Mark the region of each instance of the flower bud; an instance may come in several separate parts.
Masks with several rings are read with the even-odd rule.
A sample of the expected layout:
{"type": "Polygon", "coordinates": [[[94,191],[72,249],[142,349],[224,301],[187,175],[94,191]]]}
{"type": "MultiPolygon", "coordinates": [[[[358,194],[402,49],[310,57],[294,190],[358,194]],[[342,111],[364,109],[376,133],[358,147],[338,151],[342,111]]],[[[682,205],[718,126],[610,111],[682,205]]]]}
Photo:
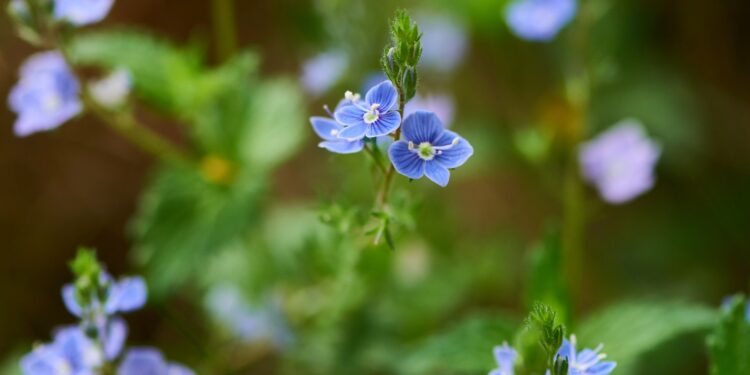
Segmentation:
{"type": "Polygon", "coordinates": [[[401,86],[403,90],[404,94],[404,100],[407,101],[414,97],[416,93],[417,79],[417,72],[415,66],[407,66],[404,71],[401,81],[401,86]]]}

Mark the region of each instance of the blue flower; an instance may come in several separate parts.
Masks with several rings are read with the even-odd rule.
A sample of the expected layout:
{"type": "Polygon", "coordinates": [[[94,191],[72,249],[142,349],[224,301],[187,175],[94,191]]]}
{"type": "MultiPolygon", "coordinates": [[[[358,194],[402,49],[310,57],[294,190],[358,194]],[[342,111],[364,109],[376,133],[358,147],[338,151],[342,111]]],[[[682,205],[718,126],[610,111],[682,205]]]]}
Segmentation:
{"type": "MultiPolygon", "coordinates": [[[[345,126],[340,124],[331,118],[315,116],[310,118],[311,125],[316,133],[324,141],[319,143],[319,147],[324,148],[334,153],[345,154],[355,153],[361,151],[364,146],[364,141],[362,138],[353,140],[339,138],[339,135],[345,126]]],[[[344,106],[352,106],[352,101],[342,100],[337,107],[335,111],[339,111],[344,106]]]]}
{"type": "Polygon", "coordinates": [[[390,81],[383,81],[368,91],[363,102],[358,96],[347,92],[346,98],[352,104],[342,106],[333,113],[336,121],[347,126],[338,134],[339,138],[352,141],[366,137],[372,138],[389,134],[397,129],[400,125],[401,117],[398,111],[398,94],[396,89],[390,81]]]}
{"type": "Polygon", "coordinates": [[[455,105],[453,98],[448,95],[440,94],[423,96],[418,94],[407,103],[406,103],[404,111],[404,116],[407,117],[419,110],[431,112],[434,112],[442,122],[446,128],[449,128],[454,119],[455,105]]]}
{"type": "Polygon", "coordinates": [[[456,68],[461,62],[466,54],[468,43],[468,39],[465,26],[452,17],[444,15],[424,15],[416,18],[422,32],[421,43],[423,49],[420,62],[420,66],[433,69],[441,73],[449,72],[456,68]]]}
{"type": "Polygon", "coordinates": [[[467,141],[453,132],[444,129],[442,124],[434,113],[421,111],[417,111],[405,119],[402,129],[402,139],[393,143],[389,149],[389,157],[395,168],[399,173],[411,179],[418,179],[424,175],[437,184],[444,187],[448,184],[450,174],[449,169],[456,168],[462,165],[473,153],[473,148],[467,141]]]}
{"type": "Polygon", "coordinates": [[[20,70],[20,80],[10,93],[8,102],[10,109],[19,115],[14,126],[15,135],[24,136],[37,132],[50,130],[58,127],[81,112],[82,106],[79,97],[79,84],[59,52],[55,51],[49,51],[32,55],[23,65],[20,70]]]}
{"type": "Polygon", "coordinates": [[[117,69],[108,75],[98,80],[91,82],[88,86],[92,97],[101,105],[108,108],[115,108],[124,104],[131,91],[133,83],[132,77],[128,71],[124,69],[117,69]]]}
{"type": "Polygon", "coordinates": [[[133,348],[128,350],[118,368],[117,375],[194,375],[195,373],[188,368],[180,364],[167,362],[160,351],[152,348],[142,348],[133,348]]]}
{"type": "Polygon", "coordinates": [[[623,120],[594,139],[582,145],[579,152],[579,158],[584,178],[589,182],[595,185],[603,199],[609,203],[618,204],[629,201],[651,189],[655,182],[654,169],[660,156],[660,147],[647,137],[640,122],[633,120],[623,120]]]}
{"type": "Polygon", "coordinates": [[[56,19],[68,21],[77,26],[81,26],[98,22],[102,20],[106,17],[114,3],[114,0],[54,0],[54,15],[56,19]]]}
{"type": "Polygon", "coordinates": [[[489,375],[513,375],[514,371],[515,361],[518,355],[516,351],[506,343],[501,346],[496,346],[493,350],[494,356],[497,363],[498,367],[490,372],[489,375]]]}
{"type": "Polygon", "coordinates": [[[607,375],[611,373],[616,366],[616,362],[609,361],[607,362],[600,362],[607,356],[600,353],[604,345],[600,345],[594,350],[588,349],[584,349],[579,352],[576,351],[576,336],[571,334],[570,341],[564,338],[563,343],[558,352],[557,355],[568,360],[569,370],[569,375],[607,375]]]}
{"type": "Polygon", "coordinates": [[[336,84],[343,75],[349,64],[349,60],[347,54],[341,51],[329,51],[318,55],[306,61],[303,65],[300,80],[304,88],[310,93],[317,96],[325,92],[335,84],[336,84]]]}
{"type": "Polygon", "coordinates": [[[523,39],[531,41],[548,41],[554,38],[562,28],[568,24],[576,14],[577,6],[576,0],[518,0],[509,4],[506,9],[505,14],[506,21],[513,33],[523,39]]]}
{"type": "Polygon", "coordinates": [[[107,273],[102,273],[100,277],[100,287],[106,291],[104,300],[100,300],[99,295],[95,294],[91,296],[91,306],[82,307],[76,299],[75,294],[75,288],[73,284],[67,284],[62,289],[62,298],[67,309],[75,316],[81,317],[91,313],[95,315],[103,315],[108,316],[123,312],[128,312],[136,310],[144,306],[147,299],[147,289],[144,280],[140,277],[127,277],[115,282],[107,273]]]}

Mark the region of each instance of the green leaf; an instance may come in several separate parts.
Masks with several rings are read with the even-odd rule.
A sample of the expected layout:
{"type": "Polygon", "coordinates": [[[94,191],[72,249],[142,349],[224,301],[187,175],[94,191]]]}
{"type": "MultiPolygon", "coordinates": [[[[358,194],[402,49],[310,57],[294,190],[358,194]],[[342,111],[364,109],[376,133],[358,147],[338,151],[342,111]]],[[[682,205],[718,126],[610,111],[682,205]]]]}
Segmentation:
{"type": "Polygon", "coordinates": [[[530,254],[530,269],[526,292],[527,303],[530,307],[534,301],[540,301],[552,308],[557,314],[558,319],[563,323],[569,324],[571,303],[564,276],[560,237],[558,231],[548,231],[543,241],[534,246],[530,254]]]}
{"type": "MultiPolygon", "coordinates": [[[[161,110],[187,118],[200,111],[212,99],[238,82],[236,76],[221,69],[213,71],[206,68],[203,62],[202,52],[195,48],[180,48],[167,41],[155,37],[145,32],[130,30],[111,30],[77,34],[68,45],[68,50],[75,63],[100,67],[111,70],[121,68],[128,70],[134,81],[135,90],[143,100],[161,110]]],[[[243,70],[246,75],[257,65],[255,59],[242,55],[243,70]]]]}
{"type": "Polygon", "coordinates": [[[512,337],[514,328],[518,324],[514,320],[502,314],[480,315],[466,318],[446,330],[426,339],[420,343],[403,358],[401,365],[403,373],[432,375],[447,374],[471,374],[486,373],[495,366],[492,351],[493,347],[512,337]]]}
{"type": "Polygon", "coordinates": [[[721,314],[718,324],[707,340],[711,358],[711,375],[739,375],[750,374],[750,323],[747,316],[747,300],[741,296],[735,296],[729,305],[721,314]]]}
{"type": "Polygon", "coordinates": [[[716,312],[712,309],[704,306],[679,302],[665,302],[631,301],[617,304],[597,313],[581,325],[576,332],[582,347],[594,347],[600,343],[604,344],[604,352],[608,355],[608,359],[618,363],[617,373],[622,375],[627,374],[636,374],[639,357],[676,337],[709,329],[716,321],[716,312]]]}

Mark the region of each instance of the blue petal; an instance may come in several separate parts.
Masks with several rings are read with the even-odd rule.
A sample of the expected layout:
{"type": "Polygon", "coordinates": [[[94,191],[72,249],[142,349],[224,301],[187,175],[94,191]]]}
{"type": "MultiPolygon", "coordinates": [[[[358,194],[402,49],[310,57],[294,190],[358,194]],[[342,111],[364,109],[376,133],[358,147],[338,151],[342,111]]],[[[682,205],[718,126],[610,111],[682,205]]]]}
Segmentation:
{"type": "Polygon", "coordinates": [[[115,0],[100,0],[92,1],[70,0],[56,0],[54,3],[54,15],[56,19],[63,19],[69,21],[75,25],[82,26],[100,21],[106,17],[112,6],[115,0]]]}
{"type": "Polygon", "coordinates": [[[369,127],[366,123],[360,121],[360,123],[347,127],[340,131],[339,135],[339,139],[351,141],[362,139],[365,135],[369,127]]]}
{"type": "Polygon", "coordinates": [[[104,339],[104,350],[107,359],[112,360],[116,358],[119,355],[123,348],[128,334],[128,327],[124,320],[120,318],[116,318],[112,320],[107,328],[106,335],[104,339]]]}
{"type": "Polygon", "coordinates": [[[355,105],[343,105],[336,109],[334,113],[334,117],[336,121],[342,124],[347,125],[352,125],[364,122],[363,121],[364,115],[366,111],[362,109],[355,105]]]}
{"type": "Polygon", "coordinates": [[[389,134],[396,130],[400,125],[401,116],[397,111],[391,111],[380,115],[377,121],[369,125],[365,135],[370,138],[373,138],[389,134]]]}
{"type": "Polygon", "coordinates": [[[590,375],[608,375],[613,371],[616,366],[616,362],[603,362],[593,366],[588,369],[587,374],[590,375]]]}
{"type": "Polygon", "coordinates": [[[576,361],[576,354],[575,349],[567,339],[563,339],[563,343],[558,351],[557,355],[561,356],[559,357],[567,358],[570,363],[571,361],[571,363],[576,361]]]}
{"type": "Polygon", "coordinates": [[[27,375],[57,375],[58,373],[57,369],[61,361],[67,362],[60,352],[52,345],[43,345],[36,348],[30,353],[27,354],[22,358],[20,363],[23,373],[27,375]]]}
{"type": "Polygon", "coordinates": [[[167,375],[195,375],[195,372],[188,368],[183,365],[175,363],[171,363],[166,374],[167,375]]]}
{"type": "Polygon", "coordinates": [[[63,287],[61,292],[63,301],[65,306],[69,312],[78,317],[80,317],[82,312],[80,306],[76,300],[75,295],[75,288],[73,284],[68,284],[63,287]]]}
{"type": "Polygon", "coordinates": [[[360,139],[361,140],[349,141],[343,140],[331,141],[327,141],[319,143],[319,147],[326,149],[331,152],[335,153],[344,154],[348,154],[355,153],[361,151],[364,147],[364,141],[360,139]]]}
{"type": "Polygon", "coordinates": [[[378,110],[381,112],[385,112],[391,110],[396,104],[398,100],[398,94],[396,89],[391,82],[386,80],[380,83],[368,91],[365,98],[368,108],[373,104],[379,104],[378,110]]]}
{"type": "Polygon", "coordinates": [[[314,130],[318,136],[325,140],[329,140],[330,141],[338,139],[337,135],[343,126],[340,125],[330,118],[322,117],[315,116],[310,118],[310,122],[314,130]]]}
{"type": "Polygon", "coordinates": [[[401,174],[412,179],[416,179],[421,178],[424,174],[425,162],[414,152],[408,149],[408,143],[404,141],[395,141],[389,148],[388,153],[391,161],[396,170],[401,174]]]}
{"type": "Polygon", "coordinates": [[[117,375],[152,375],[150,374],[158,375],[167,374],[167,365],[162,355],[158,350],[150,348],[132,348],[127,352],[118,369],[117,375]]]}
{"type": "Polygon", "coordinates": [[[446,187],[449,181],[450,173],[447,168],[446,168],[439,163],[432,161],[426,161],[425,164],[425,175],[431,180],[442,187],[446,187]]]}
{"type": "Polygon", "coordinates": [[[87,338],[81,330],[79,326],[67,326],[55,332],[53,344],[57,349],[70,364],[74,370],[89,368],[101,365],[102,358],[95,358],[86,354],[97,350],[94,342],[87,338]]]}
{"type": "Polygon", "coordinates": [[[406,118],[403,124],[402,131],[403,138],[408,141],[411,141],[417,144],[424,142],[428,142],[435,144],[441,137],[444,131],[442,124],[435,114],[431,112],[421,111],[417,111],[406,118]]]}
{"type": "Polygon", "coordinates": [[[129,312],[140,308],[146,303],[147,297],[147,289],[144,280],[140,277],[123,278],[112,287],[105,306],[105,311],[110,314],[118,312],[129,312]]]}
{"type": "MultiPolygon", "coordinates": [[[[440,154],[435,156],[435,160],[445,167],[448,168],[456,168],[462,165],[472,156],[474,151],[472,146],[464,139],[459,137],[453,132],[446,131],[446,133],[440,140],[450,137],[451,141],[457,137],[459,138],[459,142],[455,145],[448,149],[442,150],[440,154]]],[[[440,146],[443,144],[438,144],[436,145],[440,146]]]]}

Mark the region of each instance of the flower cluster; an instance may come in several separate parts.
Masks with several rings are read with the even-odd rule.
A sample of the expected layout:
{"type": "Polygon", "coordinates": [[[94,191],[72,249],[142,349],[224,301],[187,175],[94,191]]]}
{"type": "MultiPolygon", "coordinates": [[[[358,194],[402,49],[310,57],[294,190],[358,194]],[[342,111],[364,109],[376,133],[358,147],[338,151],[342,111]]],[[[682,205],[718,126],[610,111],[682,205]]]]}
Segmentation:
{"type": "Polygon", "coordinates": [[[506,21],[513,33],[520,38],[530,41],[544,42],[552,40],[560,31],[564,27],[572,20],[576,13],[577,9],[577,4],[576,0],[516,0],[508,5],[505,11],[505,15],[506,21]]]}
{"type": "Polygon", "coordinates": [[[660,156],[660,147],[646,136],[642,125],[636,120],[625,120],[616,124],[610,129],[592,140],[582,144],[579,154],[579,159],[584,177],[589,182],[595,185],[603,199],[614,204],[624,203],[644,193],[653,187],[655,179],[654,168],[660,156]]]}
{"type": "Polygon", "coordinates": [[[65,326],[54,331],[52,342],[39,345],[21,359],[21,367],[24,375],[57,375],[111,373],[116,367],[116,374],[123,375],[154,374],[159,375],[190,375],[195,373],[182,365],[166,362],[158,350],[151,348],[133,348],[123,351],[128,331],[127,323],[117,314],[134,311],[144,306],[147,299],[147,292],[145,283],[141,277],[127,277],[116,281],[100,266],[91,252],[81,251],[73,264],[73,268],[78,276],[75,282],[64,286],[62,290],[62,299],[67,309],[81,320],[79,324],[65,326]]]}
{"type": "MultiPolygon", "coordinates": [[[[576,347],[577,344],[575,335],[571,335],[570,340],[564,339],[562,344],[557,353],[556,357],[567,361],[569,375],[606,375],[611,374],[616,366],[616,362],[610,361],[602,362],[606,355],[600,353],[604,345],[600,345],[594,350],[587,348],[577,352],[576,347]]],[[[494,347],[493,354],[499,367],[489,372],[489,375],[513,375],[518,353],[506,343],[501,346],[494,347]]],[[[551,372],[547,370],[547,375],[551,372]]]]}
{"type": "MultiPolygon", "coordinates": [[[[71,68],[59,51],[52,50],[38,53],[29,57],[20,69],[20,79],[11,91],[8,100],[9,108],[18,115],[14,127],[15,134],[20,137],[57,128],[77,115],[84,109],[79,95],[82,89],[71,68]]],[[[49,17],[53,20],[69,23],[78,26],[86,25],[102,20],[109,12],[115,0],[56,0],[51,4],[49,17]]],[[[129,79],[119,72],[109,84],[94,85],[96,98],[104,98],[104,105],[115,104],[127,95],[130,89],[129,79]]],[[[28,14],[28,5],[25,0],[14,0],[10,5],[11,12],[19,15],[28,14]]]]}
{"type": "Polygon", "coordinates": [[[398,91],[391,81],[385,80],[369,90],[362,100],[360,95],[348,92],[332,114],[332,118],[312,117],[310,120],[314,130],[324,140],[318,145],[334,153],[354,153],[362,150],[371,141],[378,137],[392,136],[395,141],[389,146],[388,153],[391,162],[396,171],[411,179],[418,179],[425,176],[440,186],[444,186],[448,184],[450,174],[449,170],[461,166],[473,153],[473,148],[467,141],[453,132],[446,130],[436,114],[429,112],[416,110],[402,122],[401,115],[398,105],[398,91]]]}

